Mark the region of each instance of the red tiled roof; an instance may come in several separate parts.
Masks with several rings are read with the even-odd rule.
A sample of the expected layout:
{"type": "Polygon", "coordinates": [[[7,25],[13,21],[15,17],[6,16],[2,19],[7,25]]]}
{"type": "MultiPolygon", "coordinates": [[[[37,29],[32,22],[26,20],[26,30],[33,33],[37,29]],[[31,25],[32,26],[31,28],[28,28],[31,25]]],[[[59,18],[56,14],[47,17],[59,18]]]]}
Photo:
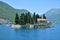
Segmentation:
{"type": "Polygon", "coordinates": [[[37,20],[47,20],[42,18],[41,18],[37,18],[37,20]]]}

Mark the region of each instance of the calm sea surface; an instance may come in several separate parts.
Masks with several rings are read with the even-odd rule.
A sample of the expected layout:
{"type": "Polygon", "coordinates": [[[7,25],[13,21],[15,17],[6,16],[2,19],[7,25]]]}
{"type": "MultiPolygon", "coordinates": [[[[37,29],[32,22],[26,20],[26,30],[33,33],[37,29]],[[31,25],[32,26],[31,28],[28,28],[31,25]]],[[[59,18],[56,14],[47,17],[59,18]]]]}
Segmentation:
{"type": "Polygon", "coordinates": [[[55,26],[53,28],[49,28],[41,29],[32,29],[28,30],[26,29],[20,30],[16,30],[12,28],[10,27],[12,26],[6,25],[0,25],[0,40],[60,40],[60,24],[56,24],[52,25],[55,26]]]}

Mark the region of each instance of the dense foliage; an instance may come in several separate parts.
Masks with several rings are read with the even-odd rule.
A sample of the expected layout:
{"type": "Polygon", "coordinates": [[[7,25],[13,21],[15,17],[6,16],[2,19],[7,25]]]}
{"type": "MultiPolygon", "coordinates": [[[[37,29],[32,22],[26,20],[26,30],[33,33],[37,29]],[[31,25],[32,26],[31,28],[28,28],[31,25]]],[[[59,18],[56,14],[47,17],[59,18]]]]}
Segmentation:
{"type": "Polygon", "coordinates": [[[19,17],[17,13],[16,12],[15,23],[15,24],[19,24],[19,17]]]}
{"type": "Polygon", "coordinates": [[[46,19],[46,17],[44,13],[43,15],[43,19],[46,19]]]}
{"type": "Polygon", "coordinates": [[[15,13],[18,13],[19,17],[22,12],[26,13],[30,12],[28,10],[24,9],[18,9],[14,8],[8,4],[1,1],[0,2],[0,18],[6,19],[12,21],[10,22],[14,22],[15,13]]]}
{"type": "MultiPolygon", "coordinates": [[[[34,12],[32,16],[30,12],[26,13],[21,13],[20,18],[16,12],[15,20],[15,24],[25,25],[26,24],[33,24],[37,23],[37,18],[42,18],[42,17],[34,12]]],[[[46,19],[45,14],[43,17],[46,19]]]]}

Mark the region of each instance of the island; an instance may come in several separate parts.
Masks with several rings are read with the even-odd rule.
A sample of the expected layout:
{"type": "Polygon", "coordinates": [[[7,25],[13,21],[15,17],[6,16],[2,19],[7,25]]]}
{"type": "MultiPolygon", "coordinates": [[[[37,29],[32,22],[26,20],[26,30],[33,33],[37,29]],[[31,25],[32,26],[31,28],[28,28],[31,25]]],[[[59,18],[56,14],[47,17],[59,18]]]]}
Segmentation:
{"type": "Polygon", "coordinates": [[[32,14],[29,12],[27,13],[21,13],[20,18],[19,16],[16,12],[14,24],[12,24],[12,28],[18,29],[23,28],[21,29],[26,29],[39,28],[50,28],[51,26],[51,22],[48,20],[47,19],[44,13],[42,18],[38,13],[37,15],[34,11],[34,14],[32,14]]]}

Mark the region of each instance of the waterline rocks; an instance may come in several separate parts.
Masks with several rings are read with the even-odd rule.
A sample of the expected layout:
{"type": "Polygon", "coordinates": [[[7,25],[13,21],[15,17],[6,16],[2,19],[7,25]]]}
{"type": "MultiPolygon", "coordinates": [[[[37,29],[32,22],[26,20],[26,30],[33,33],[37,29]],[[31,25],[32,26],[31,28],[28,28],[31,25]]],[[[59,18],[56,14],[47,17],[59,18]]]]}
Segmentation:
{"type": "Polygon", "coordinates": [[[32,25],[14,25],[13,23],[12,28],[18,29],[21,28],[25,29],[23,28],[27,29],[31,29],[35,27],[35,26],[31,24],[32,25]]]}
{"type": "Polygon", "coordinates": [[[21,25],[12,25],[12,28],[21,28],[21,25]]]}
{"type": "Polygon", "coordinates": [[[14,25],[13,23],[12,28],[17,29],[28,29],[39,28],[51,28],[51,26],[40,26],[31,24],[29,25],[14,25]]]}

